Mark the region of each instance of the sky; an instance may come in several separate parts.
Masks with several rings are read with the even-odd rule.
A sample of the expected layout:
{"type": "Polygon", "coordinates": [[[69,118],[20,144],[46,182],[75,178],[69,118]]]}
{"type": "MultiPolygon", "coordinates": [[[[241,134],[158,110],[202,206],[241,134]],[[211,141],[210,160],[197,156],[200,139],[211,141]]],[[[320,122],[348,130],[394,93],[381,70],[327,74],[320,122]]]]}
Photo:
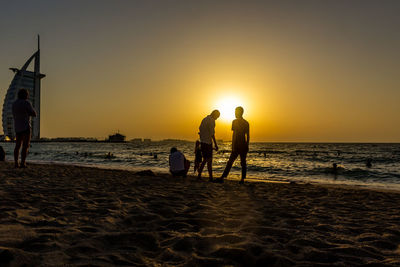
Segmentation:
{"type": "Polygon", "coordinates": [[[11,1],[0,0],[0,98],[2,103],[13,76],[8,67],[20,68],[36,50],[36,35],[41,34],[41,70],[46,76],[42,81],[41,137],[94,137],[102,139],[117,131],[130,138],[175,139],[197,140],[200,121],[214,109],[219,109],[223,115],[216,122],[216,139],[231,140],[230,126],[235,106],[240,105],[245,109],[244,118],[250,122],[250,141],[285,142],[400,142],[400,15],[400,1],[334,0],[318,1],[131,1],[127,0],[11,1]]]}

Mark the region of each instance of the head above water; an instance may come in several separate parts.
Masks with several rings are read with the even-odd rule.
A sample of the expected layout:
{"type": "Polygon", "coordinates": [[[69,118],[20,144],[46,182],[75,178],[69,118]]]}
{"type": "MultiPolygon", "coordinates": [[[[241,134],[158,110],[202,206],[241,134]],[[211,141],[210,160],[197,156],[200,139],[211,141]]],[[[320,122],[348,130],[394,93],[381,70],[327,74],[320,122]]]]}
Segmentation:
{"type": "Polygon", "coordinates": [[[243,107],[239,106],[240,107],[236,107],[235,110],[235,117],[238,118],[242,118],[244,111],[243,107]]]}
{"type": "Polygon", "coordinates": [[[220,116],[220,114],[219,110],[213,110],[210,115],[215,119],[213,120],[217,120],[220,116]]]}
{"type": "Polygon", "coordinates": [[[170,152],[171,154],[177,152],[178,151],[176,147],[172,147],[170,150],[170,152]]]}
{"type": "Polygon", "coordinates": [[[28,99],[29,95],[29,94],[28,90],[24,89],[20,89],[18,92],[18,99],[24,99],[24,100],[28,99]]]}

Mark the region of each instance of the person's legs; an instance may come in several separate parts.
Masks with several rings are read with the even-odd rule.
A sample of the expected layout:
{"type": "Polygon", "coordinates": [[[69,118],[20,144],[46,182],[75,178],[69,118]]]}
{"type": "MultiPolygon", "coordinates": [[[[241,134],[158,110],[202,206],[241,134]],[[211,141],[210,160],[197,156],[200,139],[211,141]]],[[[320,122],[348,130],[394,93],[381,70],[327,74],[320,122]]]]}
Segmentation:
{"type": "Polygon", "coordinates": [[[195,174],[197,170],[198,173],[201,164],[203,160],[204,159],[199,159],[201,160],[196,161],[194,165],[194,172],[195,174]]]}
{"type": "Polygon", "coordinates": [[[223,173],[221,177],[221,179],[226,178],[228,175],[230,171],[232,166],[238,155],[238,153],[233,151],[232,151],[230,156],[223,173]]]}
{"type": "Polygon", "coordinates": [[[21,167],[26,167],[26,159],[28,151],[30,144],[31,135],[29,131],[28,133],[24,133],[22,137],[22,143],[21,160],[21,167]]]}
{"type": "Polygon", "coordinates": [[[207,161],[206,157],[205,159],[204,157],[203,160],[200,165],[198,171],[198,177],[200,180],[202,172],[207,161]]]}
{"type": "Polygon", "coordinates": [[[19,157],[19,153],[22,143],[22,135],[18,134],[16,134],[16,140],[14,152],[14,157],[15,167],[19,167],[19,163],[18,161],[19,157]]]}
{"type": "Polygon", "coordinates": [[[209,177],[209,181],[212,181],[213,180],[212,167],[212,157],[211,157],[207,159],[207,166],[209,177]]]}
{"type": "Polygon", "coordinates": [[[242,170],[242,175],[240,183],[244,183],[245,177],[246,179],[247,167],[246,159],[247,155],[247,151],[245,152],[240,153],[240,157],[242,170]]]}
{"type": "Polygon", "coordinates": [[[207,163],[207,166],[209,174],[210,179],[212,179],[212,144],[201,143],[201,149],[203,157],[203,160],[198,170],[198,178],[201,178],[201,174],[203,170],[206,163],[207,163]]]}
{"type": "Polygon", "coordinates": [[[5,153],[4,149],[0,146],[0,161],[5,161],[5,153]]]}

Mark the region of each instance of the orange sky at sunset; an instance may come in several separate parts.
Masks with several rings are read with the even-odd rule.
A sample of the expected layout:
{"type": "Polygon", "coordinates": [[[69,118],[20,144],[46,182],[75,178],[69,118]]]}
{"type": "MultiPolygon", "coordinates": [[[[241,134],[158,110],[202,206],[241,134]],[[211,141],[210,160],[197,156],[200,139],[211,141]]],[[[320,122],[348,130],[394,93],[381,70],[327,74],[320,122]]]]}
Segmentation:
{"type": "Polygon", "coordinates": [[[232,103],[231,117],[236,103],[243,105],[245,118],[250,121],[251,141],[316,142],[400,142],[400,89],[400,59],[399,2],[345,1],[279,1],[275,2],[205,1],[66,1],[62,2],[42,1],[33,4],[28,1],[19,1],[5,4],[0,11],[0,20],[2,41],[0,45],[0,95],[2,100],[13,76],[8,67],[20,67],[36,49],[36,33],[41,35],[42,70],[47,76],[42,81],[42,106],[41,129],[43,137],[71,137],[78,136],[103,138],[118,130],[130,139],[138,137],[157,139],[169,138],[195,140],[201,120],[216,107],[224,114],[217,122],[216,139],[231,139],[230,122],[225,119],[227,106],[232,103]]]}

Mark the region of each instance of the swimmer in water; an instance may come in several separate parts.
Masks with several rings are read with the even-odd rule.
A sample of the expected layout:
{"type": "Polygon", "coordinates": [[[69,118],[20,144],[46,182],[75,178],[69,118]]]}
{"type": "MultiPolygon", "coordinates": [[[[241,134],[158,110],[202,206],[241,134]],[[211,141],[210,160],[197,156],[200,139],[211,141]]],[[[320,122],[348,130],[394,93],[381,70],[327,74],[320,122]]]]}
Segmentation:
{"type": "Polygon", "coordinates": [[[334,178],[336,181],[338,172],[338,167],[336,163],[333,163],[332,168],[332,173],[334,174],[334,178]]]}
{"type": "Polygon", "coordinates": [[[332,168],[332,172],[336,175],[338,171],[338,168],[337,163],[333,163],[332,168]]]}
{"type": "Polygon", "coordinates": [[[366,167],[371,168],[372,166],[372,160],[371,159],[367,159],[366,163],[366,167]]]}

